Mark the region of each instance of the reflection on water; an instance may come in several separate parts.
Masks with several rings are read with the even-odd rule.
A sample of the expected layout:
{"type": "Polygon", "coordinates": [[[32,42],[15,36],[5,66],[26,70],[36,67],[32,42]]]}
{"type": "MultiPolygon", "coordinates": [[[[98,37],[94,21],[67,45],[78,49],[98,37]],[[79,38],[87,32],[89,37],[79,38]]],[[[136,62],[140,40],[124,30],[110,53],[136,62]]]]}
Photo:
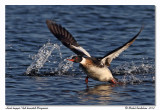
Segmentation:
{"type": "Polygon", "coordinates": [[[87,100],[94,100],[92,101],[97,100],[100,101],[97,103],[102,104],[107,104],[108,101],[112,99],[111,94],[112,94],[114,93],[113,88],[111,85],[112,84],[100,84],[102,85],[97,85],[91,88],[89,87],[86,88],[86,90],[82,91],[79,92],[79,98],[81,99],[82,103],[89,101],[87,100]]]}
{"type": "MultiPolygon", "coordinates": [[[[111,103],[115,103],[117,105],[122,105],[120,104],[124,103],[124,105],[131,105],[133,102],[141,105],[147,105],[151,103],[146,103],[150,100],[146,101],[145,96],[150,96],[149,93],[150,92],[152,92],[152,90],[145,89],[147,84],[143,83],[142,84],[138,84],[130,85],[131,84],[123,85],[118,85],[114,86],[110,84],[103,84],[97,85],[93,87],[84,89],[86,90],[80,91],[78,93],[78,97],[83,104],[87,103],[88,105],[97,104],[97,103],[101,105],[110,105],[111,103]],[[142,100],[142,102],[140,103],[137,102],[140,100],[142,100]],[[143,99],[140,98],[143,97],[143,99]],[[145,95],[144,93],[145,91],[145,95]]],[[[147,86],[154,88],[154,85],[150,84],[152,85],[148,84],[147,86]]],[[[152,94],[153,96],[154,98],[154,94],[152,94]]],[[[154,103],[154,100],[153,101],[154,103]]]]}

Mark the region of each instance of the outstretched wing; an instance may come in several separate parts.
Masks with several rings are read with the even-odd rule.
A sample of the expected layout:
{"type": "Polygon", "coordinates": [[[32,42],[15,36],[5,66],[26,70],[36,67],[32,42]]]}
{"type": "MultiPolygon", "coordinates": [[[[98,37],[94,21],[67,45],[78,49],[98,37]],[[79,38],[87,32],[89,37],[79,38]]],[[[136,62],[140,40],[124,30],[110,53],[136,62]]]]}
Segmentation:
{"type": "Polygon", "coordinates": [[[121,53],[125,50],[135,41],[138,36],[142,31],[143,29],[143,25],[140,30],[135,36],[122,46],[112,51],[106,55],[101,59],[101,64],[104,65],[110,66],[110,64],[114,58],[118,57],[120,53],[121,53]]]}
{"type": "Polygon", "coordinates": [[[63,27],[61,25],[57,24],[54,22],[50,20],[46,20],[46,23],[49,29],[56,38],[61,41],[63,45],[64,45],[70,49],[75,53],[78,55],[84,56],[85,55],[89,57],[91,57],[89,53],[83,48],[79,45],[72,35],[63,27]]]}

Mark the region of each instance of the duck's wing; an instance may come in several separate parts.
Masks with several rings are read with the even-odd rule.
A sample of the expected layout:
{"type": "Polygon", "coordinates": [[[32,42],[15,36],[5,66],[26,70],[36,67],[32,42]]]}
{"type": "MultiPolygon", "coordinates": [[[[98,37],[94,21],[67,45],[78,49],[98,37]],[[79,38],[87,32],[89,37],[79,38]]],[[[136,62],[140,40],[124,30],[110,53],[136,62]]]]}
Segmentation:
{"type": "Polygon", "coordinates": [[[91,57],[89,53],[83,48],[79,45],[72,35],[63,27],[61,25],[57,24],[54,22],[50,20],[46,20],[46,23],[48,27],[51,32],[57,39],[61,41],[63,45],[64,45],[70,49],[75,53],[78,55],[84,56],[85,55],[89,57],[91,57]]]}
{"type": "Polygon", "coordinates": [[[120,53],[121,53],[125,50],[135,41],[138,36],[142,31],[143,29],[143,25],[140,30],[135,36],[122,46],[110,52],[103,57],[102,57],[101,61],[101,65],[105,65],[110,66],[110,64],[114,58],[118,57],[120,53]]]}

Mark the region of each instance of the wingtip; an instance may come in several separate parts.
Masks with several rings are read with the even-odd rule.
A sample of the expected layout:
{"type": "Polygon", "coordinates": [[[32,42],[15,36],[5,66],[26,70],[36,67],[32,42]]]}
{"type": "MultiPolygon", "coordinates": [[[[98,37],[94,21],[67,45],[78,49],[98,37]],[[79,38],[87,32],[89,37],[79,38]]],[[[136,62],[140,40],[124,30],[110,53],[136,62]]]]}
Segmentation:
{"type": "Polygon", "coordinates": [[[47,25],[54,24],[55,24],[57,23],[52,20],[47,19],[46,22],[47,25]]]}
{"type": "Polygon", "coordinates": [[[140,30],[139,31],[135,36],[135,38],[134,36],[132,40],[138,37],[141,32],[142,32],[144,28],[144,24],[142,24],[140,30]]]}
{"type": "Polygon", "coordinates": [[[46,20],[46,24],[50,24],[54,22],[53,21],[48,19],[46,20]]]}

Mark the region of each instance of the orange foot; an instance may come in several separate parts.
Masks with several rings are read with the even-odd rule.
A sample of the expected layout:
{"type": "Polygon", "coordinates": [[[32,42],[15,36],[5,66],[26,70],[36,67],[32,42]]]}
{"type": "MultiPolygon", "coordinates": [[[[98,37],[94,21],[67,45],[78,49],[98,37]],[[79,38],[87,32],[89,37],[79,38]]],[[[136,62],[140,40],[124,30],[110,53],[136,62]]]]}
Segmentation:
{"type": "Polygon", "coordinates": [[[111,79],[109,82],[113,84],[117,84],[121,85],[125,84],[123,82],[119,82],[119,81],[115,79],[111,79]]]}
{"type": "Polygon", "coordinates": [[[119,82],[115,79],[111,79],[109,82],[113,84],[119,84],[119,82]]]}
{"type": "Polygon", "coordinates": [[[86,84],[88,84],[88,77],[89,79],[88,75],[85,80],[86,84]]]}

